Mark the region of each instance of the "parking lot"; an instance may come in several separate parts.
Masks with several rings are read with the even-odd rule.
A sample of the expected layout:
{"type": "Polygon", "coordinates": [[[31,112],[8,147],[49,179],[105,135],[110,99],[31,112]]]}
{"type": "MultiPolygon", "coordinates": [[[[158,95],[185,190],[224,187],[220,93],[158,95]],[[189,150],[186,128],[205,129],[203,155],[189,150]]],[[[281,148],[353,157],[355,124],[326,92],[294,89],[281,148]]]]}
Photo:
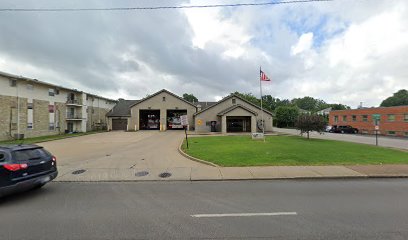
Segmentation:
{"type": "MultiPolygon", "coordinates": [[[[331,133],[326,132],[321,134],[315,132],[311,132],[309,137],[315,138],[328,139],[333,140],[346,141],[366,144],[375,145],[376,141],[375,136],[371,135],[351,134],[331,133]]],[[[390,137],[382,136],[378,136],[378,144],[379,146],[395,148],[404,149],[408,149],[408,138],[390,137]]],[[[291,134],[295,135],[299,135],[301,131],[294,129],[278,128],[274,128],[274,131],[281,133],[291,134]]]]}

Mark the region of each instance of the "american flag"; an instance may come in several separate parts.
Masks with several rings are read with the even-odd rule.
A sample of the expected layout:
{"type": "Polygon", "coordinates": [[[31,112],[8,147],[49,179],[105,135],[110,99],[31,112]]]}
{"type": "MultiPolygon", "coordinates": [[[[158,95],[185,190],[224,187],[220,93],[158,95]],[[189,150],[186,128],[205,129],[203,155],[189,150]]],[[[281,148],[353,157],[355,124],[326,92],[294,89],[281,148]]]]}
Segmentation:
{"type": "Polygon", "coordinates": [[[261,70],[260,71],[260,80],[263,81],[271,81],[265,73],[261,70]]]}

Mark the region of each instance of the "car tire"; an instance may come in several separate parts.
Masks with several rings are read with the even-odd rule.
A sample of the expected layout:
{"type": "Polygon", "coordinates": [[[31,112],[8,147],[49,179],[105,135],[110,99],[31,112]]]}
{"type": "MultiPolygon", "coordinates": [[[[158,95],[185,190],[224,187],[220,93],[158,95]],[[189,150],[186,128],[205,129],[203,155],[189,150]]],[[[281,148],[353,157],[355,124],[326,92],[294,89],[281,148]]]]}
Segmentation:
{"type": "Polygon", "coordinates": [[[357,134],[358,132],[358,130],[354,130],[354,134],[357,134]]]}
{"type": "Polygon", "coordinates": [[[341,130],[341,133],[344,134],[345,133],[344,130],[341,130]]]}

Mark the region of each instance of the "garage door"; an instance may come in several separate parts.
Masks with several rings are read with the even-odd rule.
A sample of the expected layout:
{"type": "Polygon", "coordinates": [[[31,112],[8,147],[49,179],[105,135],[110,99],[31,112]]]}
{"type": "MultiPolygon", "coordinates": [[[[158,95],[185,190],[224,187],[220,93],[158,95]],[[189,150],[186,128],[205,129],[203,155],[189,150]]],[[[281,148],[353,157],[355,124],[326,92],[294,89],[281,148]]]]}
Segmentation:
{"type": "Polygon", "coordinates": [[[112,130],[125,130],[126,132],[127,128],[127,119],[112,119],[112,130]]]}

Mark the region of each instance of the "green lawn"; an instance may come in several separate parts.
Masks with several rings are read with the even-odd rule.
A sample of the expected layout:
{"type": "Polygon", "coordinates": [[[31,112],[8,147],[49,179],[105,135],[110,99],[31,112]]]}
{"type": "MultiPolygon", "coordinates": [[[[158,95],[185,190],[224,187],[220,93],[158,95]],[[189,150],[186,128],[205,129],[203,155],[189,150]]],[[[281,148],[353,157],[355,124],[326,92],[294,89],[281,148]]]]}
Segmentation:
{"type": "Polygon", "coordinates": [[[30,138],[28,138],[20,140],[16,140],[0,141],[0,145],[3,144],[31,144],[49,141],[61,139],[86,135],[103,132],[106,132],[104,131],[90,131],[92,132],[78,133],[67,134],[53,135],[45,136],[30,138]]]}
{"type": "Polygon", "coordinates": [[[212,162],[221,166],[254,166],[277,165],[345,165],[370,164],[408,164],[408,152],[362,144],[329,140],[315,139],[308,139],[296,136],[268,136],[265,142],[257,140],[252,140],[250,136],[218,136],[214,137],[195,137],[189,138],[189,150],[183,143],[183,150],[190,155],[197,158],[212,162]]]}

